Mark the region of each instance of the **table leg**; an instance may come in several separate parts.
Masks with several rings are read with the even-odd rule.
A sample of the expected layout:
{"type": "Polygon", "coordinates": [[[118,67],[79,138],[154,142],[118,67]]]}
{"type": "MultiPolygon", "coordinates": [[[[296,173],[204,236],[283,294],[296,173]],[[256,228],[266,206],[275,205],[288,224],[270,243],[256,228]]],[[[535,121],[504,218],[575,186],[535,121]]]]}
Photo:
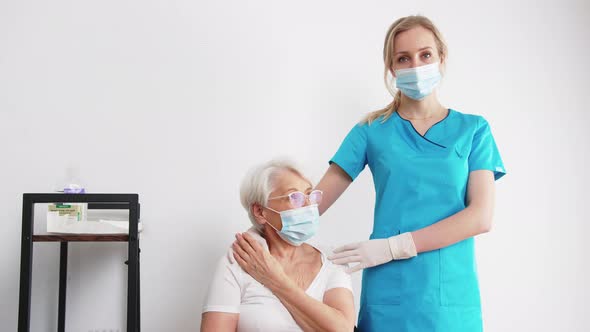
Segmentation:
{"type": "Polygon", "coordinates": [[[34,213],[33,208],[33,202],[25,196],[23,199],[22,222],[21,247],[20,281],[19,300],[18,325],[18,332],[29,332],[30,328],[31,287],[32,277],[32,268],[33,242],[32,238],[34,213]]]}
{"type": "Polygon", "coordinates": [[[58,325],[57,332],[64,332],[65,330],[66,299],[67,274],[68,252],[68,242],[60,242],[60,264],[59,287],[59,291],[58,314],[58,325]]]}

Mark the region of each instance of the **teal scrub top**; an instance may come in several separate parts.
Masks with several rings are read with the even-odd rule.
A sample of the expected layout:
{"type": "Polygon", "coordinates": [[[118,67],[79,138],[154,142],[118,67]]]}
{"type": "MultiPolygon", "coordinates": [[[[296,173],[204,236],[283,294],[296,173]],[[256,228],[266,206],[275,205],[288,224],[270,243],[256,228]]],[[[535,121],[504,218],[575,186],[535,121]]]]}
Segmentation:
{"type": "MultiPolygon", "coordinates": [[[[367,164],[371,170],[376,193],[373,231],[369,239],[379,239],[424,228],[461,211],[466,207],[466,194],[469,172],[477,170],[491,170],[496,180],[505,174],[504,166],[487,121],[481,116],[466,114],[450,109],[446,117],[431,127],[423,136],[418,133],[410,122],[395,112],[384,123],[380,118],[371,123],[357,124],[348,134],[330,163],[336,163],[354,180],[367,164]]],[[[410,259],[391,262],[363,270],[361,300],[358,325],[360,331],[440,331],[467,332],[482,331],[481,307],[474,249],[474,238],[469,238],[455,244],[438,250],[422,253],[410,259]]]]}

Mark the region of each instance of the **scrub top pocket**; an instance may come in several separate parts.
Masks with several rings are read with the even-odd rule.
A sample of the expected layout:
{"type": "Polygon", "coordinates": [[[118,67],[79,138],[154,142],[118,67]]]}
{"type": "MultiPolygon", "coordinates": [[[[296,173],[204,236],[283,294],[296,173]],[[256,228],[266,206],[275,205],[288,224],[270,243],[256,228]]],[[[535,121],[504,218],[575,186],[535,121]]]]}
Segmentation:
{"type": "MultiPolygon", "coordinates": [[[[403,268],[396,260],[391,262],[366,269],[363,270],[362,286],[362,296],[367,300],[367,304],[372,305],[399,305],[401,301],[402,277],[401,273],[403,268]],[[389,285],[386,289],[367,286],[365,285],[385,284],[389,285]]],[[[386,231],[382,230],[371,233],[370,239],[384,239],[400,233],[399,230],[386,231]]]]}
{"type": "Polygon", "coordinates": [[[474,253],[474,239],[470,238],[445,248],[440,249],[440,293],[441,305],[447,307],[468,307],[473,306],[478,307],[480,304],[480,298],[474,253]]]}
{"type": "Polygon", "coordinates": [[[362,289],[363,295],[368,305],[401,305],[401,271],[398,265],[396,267],[396,261],[391,262],[363,270],[362,289]],[[387,287],[373,287],[369,286],[365,287],[365,285],[387,285],[387,287]]]}

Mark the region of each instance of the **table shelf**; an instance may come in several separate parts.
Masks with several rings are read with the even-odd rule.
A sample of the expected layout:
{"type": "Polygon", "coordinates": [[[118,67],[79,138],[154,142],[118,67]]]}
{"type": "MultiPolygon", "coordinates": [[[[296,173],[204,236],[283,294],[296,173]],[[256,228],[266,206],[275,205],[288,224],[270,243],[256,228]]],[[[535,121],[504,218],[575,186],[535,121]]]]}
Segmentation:
{"type": "Polygon", "coordinates": [[[65,242],[63,241],[72,242],[127,242],[130,237],[126,234],[99,235],[93,234],[41,234],[39,235],[33,235],[33,242],[65,242]]]}

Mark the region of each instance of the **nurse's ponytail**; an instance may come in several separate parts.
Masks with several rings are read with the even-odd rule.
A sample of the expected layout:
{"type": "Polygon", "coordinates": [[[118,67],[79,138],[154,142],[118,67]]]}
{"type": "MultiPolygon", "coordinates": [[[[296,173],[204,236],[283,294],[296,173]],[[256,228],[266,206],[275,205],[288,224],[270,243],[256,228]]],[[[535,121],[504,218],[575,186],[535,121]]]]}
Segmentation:
{"type": "Polygon", "coordinates": [[[376,111],[371,112],[364,117],[361,123],[366,123],[370,124],[377,119],[382,118],[382,122],[384,122],[399,108],[401,101],[401,91],[399,90],[395,93],[393,101],[384,108],[376,111]]]}
{"type": "MultiPolygon", "coordinates": [[[[400,33],[415,27],[420,26],[431,31],[433,33],[438,50],[440,59],[444,66],[444,61],[447,57],[447,47],[442,35],[433,23],[427,17],[419,15],[402,17],[395,21],[389,28],[384,42],[383,55],[385,67],[384,74],[384,79],[386,87],[393,97],[393,101],[384,108],[370,113],[363,118],[361,122],[370,124],[377,119],[381,119],[381,122],[385,122],[393,113],[397,111],[401,103],[401,93],[399,90],[395,91],[394,86],[394,81],[391,72],[393,65],[395,51],[393,50],[395,36],[400,33]]],[[[445,70],[444,67],[440,69],[445,70]]]]}

